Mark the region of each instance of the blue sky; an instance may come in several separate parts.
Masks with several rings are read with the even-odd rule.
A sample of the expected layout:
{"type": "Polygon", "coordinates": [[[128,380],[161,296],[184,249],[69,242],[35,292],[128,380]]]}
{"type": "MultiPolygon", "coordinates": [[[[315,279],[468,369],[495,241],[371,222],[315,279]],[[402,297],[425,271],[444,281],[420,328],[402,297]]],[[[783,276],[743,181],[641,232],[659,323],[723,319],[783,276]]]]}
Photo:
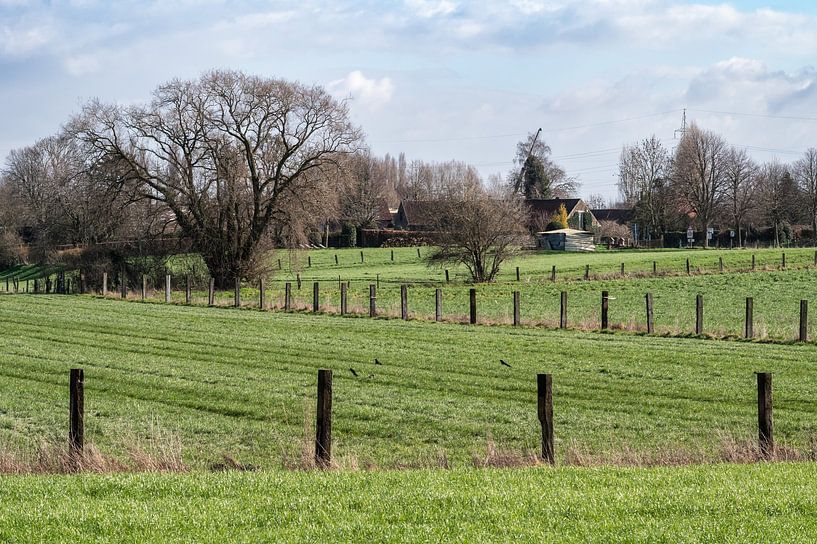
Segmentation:
{"type": "Polygon", "coordinates": [[[507,2],[440,0],[364,2],[174,0],[138,2],[0,0],[0,155],[54,132],[89,97],[118,102],[146,101],[153,87],[173,77],[193,78],[208,68],[225,67],[324,85],[337,97],[351,97],[352,116],[365,130],[374,153],[406,153],[409,159],[439,160],[457,159],[475,164],[485,176],[510,170],[516,140],[540,127],[558,162],[583,183],[581,193],[614,196],[617,157],[622,145],[655,134],[671,147],[685,107],[690,119],[725,136],[731,143],[745,147],[759,160],[791,160],[817,140],[817,2],[677,2],[658,0],[514,0],[507,2]]]}

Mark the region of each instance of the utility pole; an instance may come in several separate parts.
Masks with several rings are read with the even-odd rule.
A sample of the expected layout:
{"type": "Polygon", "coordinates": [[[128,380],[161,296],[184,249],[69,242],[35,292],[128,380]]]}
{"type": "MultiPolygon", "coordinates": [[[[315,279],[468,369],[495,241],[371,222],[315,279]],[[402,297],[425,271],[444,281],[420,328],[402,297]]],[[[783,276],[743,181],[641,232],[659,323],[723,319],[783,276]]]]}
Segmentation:
{"type": "Polygon", "coordinates": [[[682,128],[673,131],[673,137],[677,140],[677,136],[680,132],[682,138],[686,133],[687,129],[686,112],[686,108],[684,108],[682,115],[682,128]]]}

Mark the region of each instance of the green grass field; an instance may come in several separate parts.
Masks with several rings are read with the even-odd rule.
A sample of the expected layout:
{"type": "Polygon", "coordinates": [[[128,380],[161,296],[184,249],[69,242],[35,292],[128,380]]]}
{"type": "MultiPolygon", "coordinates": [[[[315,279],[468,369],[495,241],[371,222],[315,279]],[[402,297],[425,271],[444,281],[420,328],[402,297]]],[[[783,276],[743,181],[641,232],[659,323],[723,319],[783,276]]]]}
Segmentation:
{"type": "Polygon", "coordinates": [[[173,475],[142,475],[31,477],[4,477],[0,486],[0,541],[17,542],[412,542],[757,542],[780,543],[813,542],[817,527],[817,467],[812,463],[742,466],[724,465],[661,469],[561,469],[341,472],[286,472],[173,475]]]}
{"type": "Polygon", "coordinates": [[[810,364],[817,354],[814,344],[783,345],[610,334],[489,327],[138,303],[85,297],[17,295],[0,296],[0,442],[30,448],[42,437],[65,437],[68,368],[83,367],[86,373],[87,438],[107,453],[121,453],[123,437],[150,442],[158,429],[179,438],[187,464],[206,468],[226,455],[269,469],[288,464],[311,446],[317,368],[335,370],[334,447],[339,465],[353,467],[437,466],[443,457],[453,466],[470,466],[474,457],[484,456],[490,440],[499,449],[525,456],[538,447],[534,375],[540,372],[553,372],[558,462],[563,463],[571,452],[603,459],[628,451],[667,455],[687,452],[692,459],[716,458],[724,438],[749,439],[756,433],[755,371],[774,371],[777,441],[800,451],[810,450],[817,419],[817,375],[810,364]]]}

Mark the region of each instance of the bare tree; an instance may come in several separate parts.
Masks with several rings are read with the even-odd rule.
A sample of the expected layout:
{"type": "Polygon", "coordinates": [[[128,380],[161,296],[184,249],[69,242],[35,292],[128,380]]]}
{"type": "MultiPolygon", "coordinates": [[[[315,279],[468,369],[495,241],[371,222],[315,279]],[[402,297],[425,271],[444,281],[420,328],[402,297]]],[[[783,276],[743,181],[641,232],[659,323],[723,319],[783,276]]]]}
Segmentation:
{"type": "Polygon", "coordinates": [[[603,195],[596,193],[590,195],[584,199],[585,202],[591,210],[594,209],[604,209],[608,208],[608,204],[607,200],[603,195]]]}
{"type": "Polygon", "coordinates": [[[764,165],[759,169],[758,184],[760,205],[763,218],[773,228],[775,245],[778,246],[787,241],[790,235],[790,223],[796,220],[797,210],[798,189],[786,165],[775,160],[764,165]]]}
{"type": "MultiPolygon", "coordinates": [[[[345,182],[341,195],[341,213],[344,219],[349,220],[358,228],[370,227],[374,225],[383,202],[388,195],[387,174],[378,160],[371,156],[370,152],[366,151],[350,157],[343,167],[345,182]]],[[[385,164],[391,162],[386,159],[385,164]]]]}
{"type": "Polygon", "coordinates": [[[748,155],[746,151],[730,148],[726,154],[724,173],[725,179],[725,198],[728,205],[729,217],[737,232],[738,246],[743,246],[743,228],[746,218],[756,204],[756,186],[757,166],[748,155]]]}
{"type": "Polygon", "coordinates": [[[435,229],[438,245],[429,256],[429,264],[461,263],[468,269],[473,281],[478,283],[492,281],[499,271],[501,266],[514,252],[526,232],[525,228],[526,212],[522,202],[517,198],[490,194],[482,190],[476,190],[466,195],[439,200],[437,204],[435,229]]]}
{"type": "Polygon", "coordinates": [[[514,162],[514,166],[508,177],[509,185],[526,198],[567,198],[576,194],[580,186],[579,182],[574,178],[568,176],[563,168],[557,165],[551,158],[551,148],[540,138],[536,138],[536,133],[530,133],[525,140],[518,142],[514,162]]]}
{"type": "Polygon", "coordinates": [[[195,250],[199,251],[219,285],[225,286],[233,279],[247,275],[274,226],[293,217],[292,210],[306,206],[323,192],[342,155],[354,152],[362,134],[350,124],[346,105],[333,99],[321,88],[281,80],[252,76],[234,71],[213,71],[191,81],[174,80],[155,89],[151,104],[128,107],[89,103],[71,125],[74,133],[101,156],[118,164],[126,182],[132,184],[144,197],[162,202],[172,213],[182,233],[189,237],[195,250]]]}
{"type": "Polygon", "coordinates": [[[625,146],[622,150],[619,161],[619,174],[618,189],[622,201],[635,210],[635,221],[646,228],[644,234],[647,238],[664,233],[667,227],[669,210],[671,202],[667,180],[671,167],[671,163],[669,153],[658,138],[654,135],[636,144],[625,146]]]}
{"type": "MultiPolygon", "coordinates": [[[[685,133],[676,149],[672,179],[681,202],[690,211],[695,213],[701,228],[705,230],[711,226],[723,197],[726,177],[725,173],[728,151],[725,141],[721,137],[710,131],[703,130],[693,123],[685,133]]],[[[708,239],[705,237],[705,245],[708,246],[708,239]]]]}
{"type": "Polygon", "coordinates": [[[817,245],[817,149],[813,148],[809,148],[800,159],[795,162],[793,166],[793,174],[796,181],[804,198],[804,206],[811,226],[813,243],[817,245]]]}

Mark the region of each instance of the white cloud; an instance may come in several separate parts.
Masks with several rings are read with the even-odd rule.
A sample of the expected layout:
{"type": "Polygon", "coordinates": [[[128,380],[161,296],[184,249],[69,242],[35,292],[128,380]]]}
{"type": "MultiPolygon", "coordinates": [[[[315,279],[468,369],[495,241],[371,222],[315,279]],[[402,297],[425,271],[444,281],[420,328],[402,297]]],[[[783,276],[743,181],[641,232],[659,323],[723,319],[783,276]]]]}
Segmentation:
{"type": "Polygon", "coordinates": [[[27,27],[21,26],[4,25],[0,27],[0,55],[12,57],[24,57],[47,45],[52,40],[53,33],[49,26],[35,26],[27,27]]]}
{"type": "Polygon", "coordinates": [[[406,0],[406,5],[417,15],[423,18],[430,18],[449,15],[457,9],[457,4],[450,0],[406,0]]]}
{"type": "Polygon", "coordinates": [[[98,72],[101,66],[98,57],[91,55],[78,55],[66,58],[63,62],[64,69],[71,75],[76,76],[82,76],[98,72]]]}
{"type": "Polygon", "coordinates": [[[350,95],[356,100],[372,109],[378,108],[387,103],[391,100],[395,87],[390,78],[386,77],[379,79],[374,79],[366,78],[360,70],[351,71],[345,78],[330,82],[327,86],[329,92],[337,96],[346,96],[350,95]]]}

